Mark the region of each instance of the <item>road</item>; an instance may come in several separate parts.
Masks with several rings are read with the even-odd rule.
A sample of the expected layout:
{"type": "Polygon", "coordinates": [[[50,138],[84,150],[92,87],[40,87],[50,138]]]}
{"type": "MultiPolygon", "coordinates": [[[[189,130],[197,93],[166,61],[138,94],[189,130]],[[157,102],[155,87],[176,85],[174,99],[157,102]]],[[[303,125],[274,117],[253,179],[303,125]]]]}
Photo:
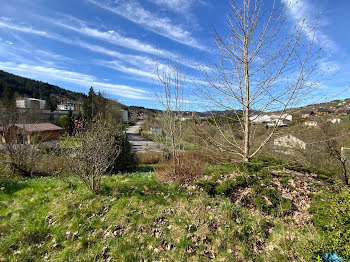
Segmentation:
{"type": "Polygon", "coordinates": [[[127,136],[132,146],[132,148],[135,152],[146,151],[161,151],[158,145],[154,142],[146,139],[140,136],[138,133],[140,126],[143,122],[137,122],[134,126],[130,126],[126,131],[127,136]]]}

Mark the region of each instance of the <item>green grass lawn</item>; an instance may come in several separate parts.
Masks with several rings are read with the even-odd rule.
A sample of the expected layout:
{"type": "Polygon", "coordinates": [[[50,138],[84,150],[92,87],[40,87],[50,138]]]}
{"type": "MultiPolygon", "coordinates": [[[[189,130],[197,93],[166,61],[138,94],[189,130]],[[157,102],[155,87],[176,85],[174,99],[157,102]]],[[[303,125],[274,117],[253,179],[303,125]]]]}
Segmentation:
{"type": "Polygon", "coordinates": [[[48,178],[12,179],[0,178],[0,209],[0,261],[290,261],[291,256],[297,259],[305,258],[307,243],[318,240],[315,232],[305,228],[294,228],[258,211],[238,206],[224,196],[217,195],[210,197],[205,191],[195,187],[184,189],[175,184],[159,183],[154,173],[145,168],[142,172],[104,177],[102,184],[103,191],[100,195],[96,195],[87,190],[80,182],[71,177],[57,178],[48,178]]]}

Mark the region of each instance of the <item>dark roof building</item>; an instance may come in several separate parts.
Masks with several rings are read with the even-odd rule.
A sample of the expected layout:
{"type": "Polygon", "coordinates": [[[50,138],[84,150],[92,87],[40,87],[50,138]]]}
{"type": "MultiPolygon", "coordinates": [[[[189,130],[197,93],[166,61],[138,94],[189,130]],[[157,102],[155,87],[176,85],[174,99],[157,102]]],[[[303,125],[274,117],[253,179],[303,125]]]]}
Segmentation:
{"type": "Polygon", "coordinates": [[[40,137],[40,142],[45,142],[59,140],[62,128],[53,124],[49,123],[38,123],[36,124],[15,124],[11,125],[4,130],[4,128],[0,128],[1,141],[4,143],[8,143],[10,142],[20,144],[31,144],[40,137]]]}

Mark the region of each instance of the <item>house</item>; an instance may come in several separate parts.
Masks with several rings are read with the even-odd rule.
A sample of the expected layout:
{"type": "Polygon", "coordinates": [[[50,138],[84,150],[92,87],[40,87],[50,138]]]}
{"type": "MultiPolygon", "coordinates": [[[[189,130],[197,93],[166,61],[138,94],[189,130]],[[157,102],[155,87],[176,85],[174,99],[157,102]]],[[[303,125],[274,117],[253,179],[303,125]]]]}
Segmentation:
{"type": "Polygon", "coordinates": [[[267,126],[270,127],[275,127],[275,126],[279,127],[283,127],[289,125],[286,123],[288,122],[280,119],[274,119],[276,120],[272,120],[268,122],[267,121],[267,126]]]}
{"type": "Polygon", "coordinates": [[[350,114],[350,110],[339,110],[337,111],[338,115],[342,115],[345,116],[350,114]]]}
{"type": "Polygon", "coordinates": [[[61,103],[57,105],[57,110],[60,111],[69,111],[82,112],[82,103],[78,102],[61,102],[61,103]]]}
{"type": "Polygon", "coordinates": [[[318,122],[314,120],[308,120],[304,122],[304,124],[305,126],[316,127],[318,126],[318,122]]]}
{"type": "Polygon", "coordinates": [[[301,114],[302,119],[303,118],[307,118],[314,114],[314,112],[312,111],[302,111],[301,114]]]}
{"type": "Polygon", "coordinates": [[[64,102],[57,105],[57,110],[67,111],[71,110],[72,111],[76,110],[74,109],[76,108],[74,103],[68,102],[64,102]]]}
{"type": "Polygon", "coordinates": [[[271,117],[270,116],[266,114],[267,115],[254,115],[249,118],[253,125],[254,124],[262,124],[267,123],[271,121],[271,117]]]}
{"type": "Polygon", "coordinates": [[[330,110],[321,108],[322,109],[317,109],[319,115],[327,115],[331,114],[331,111],[330,110]]]}
{"type": "Polygon", "coordinates": [[[337,123],[339,123],[343,120],[341,118],[337,117],[333,118],[332,118],[328,120],[330,122],[334,124],[337,123]]]}
{"type": "Polygon", "coordinates": [[[287,126],[288,122],[291,121],[292,121],[292,115],[288,114],[274,114],[270,115],[264,114],[266,115],[254,115],[250,117],[250,122],[251,120],[252,124],[267,124],[267,126],[275,126],[277,125],[279,127],[283,126],[287,126]]]}
{"type": "Polygon", "coordinates": [[[62,128],[50,123],[39,123],[35,124],[14,124],[5,129],[1,127],[0,131],[1,139],[2,143],[6,143],[10,142],[18,144],[29,144],[34,143],[36,139],[40,139],[41,142],[45,142],[59,140],[62,128]]]}
{"type": "Polygon", "coordinates": [[[32,98],[26,98],[22,99],[17,99],[16,102],[16,106],[17,108],[26,109],[30,109],[34,110],[45,109],[46,101],[44,100],[32,98]]]}

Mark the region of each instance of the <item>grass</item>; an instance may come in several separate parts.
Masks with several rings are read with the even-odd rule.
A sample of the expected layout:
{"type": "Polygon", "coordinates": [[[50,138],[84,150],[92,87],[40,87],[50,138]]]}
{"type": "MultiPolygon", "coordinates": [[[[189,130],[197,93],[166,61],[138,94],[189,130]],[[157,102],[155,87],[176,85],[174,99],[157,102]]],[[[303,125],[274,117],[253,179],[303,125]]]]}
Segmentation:
{"type": "MultiPolygon", "coordinates": [[[[284,223],[272,216],[267,215],[257,209],[250,209],[235,204],[223,194],[208,195],[206,191],[198,188],[183,188],[174,183],[170,184],[160,182],[150,166],[140,166],[138,171],[134,173],[104,177],[102,184],[102,192],[99,196],[91,193],[78,181],[71,177],[53,178],[0,178],[0,188],[5,187],[0,193],[0,261],[219,261],[286,261],[297,260],[308,257],[312,252],[306,248],[309,242],[318,243],[317,233],[311,229],[289,227],[288,223],[284,223]]],[[[245,167],[234,165],[210,166],[205,172],[210,177],[220,176],[245,167]]],[[[227,188],[240,186],[245,181],[237,179],[230,185],[221,185],[221,192],[225,192],[227,188]]],[[[251,172],[256,168],[250,167],[251,172]]]]}

